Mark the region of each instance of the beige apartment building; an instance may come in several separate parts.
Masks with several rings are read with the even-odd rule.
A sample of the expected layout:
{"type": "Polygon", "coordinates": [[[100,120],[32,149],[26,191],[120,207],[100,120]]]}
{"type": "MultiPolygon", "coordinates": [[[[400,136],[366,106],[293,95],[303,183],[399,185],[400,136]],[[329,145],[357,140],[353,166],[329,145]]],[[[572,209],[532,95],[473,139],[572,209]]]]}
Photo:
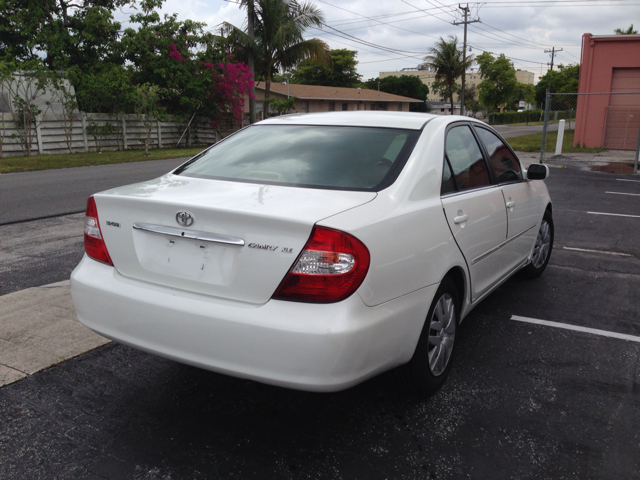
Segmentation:
{"type": "MultiPolygon", "coordinates": [[[[429,86],[430,91],[426,100],[440,100],[439,96],[433,92],[432,86],[435,81],[435,71],[426,67],[419,67],[417,68],[405,68],[399,71],[380,72],[379,77],[380,79],[391,76],[399,77],[405,75],[413,75],[419,77],[422,82],[429,86]]],[[[465,83],[466,87],[473,86],[477,87],[482,80],[478,68],[472,68],[467,72],[465,83]]],[[[516,77],[519,83],[534,84],[534,73],[523,70],[516,70],[516,77]]],[[[460,87],[462,79],[460,77],[457,82],[460,87]]]]}

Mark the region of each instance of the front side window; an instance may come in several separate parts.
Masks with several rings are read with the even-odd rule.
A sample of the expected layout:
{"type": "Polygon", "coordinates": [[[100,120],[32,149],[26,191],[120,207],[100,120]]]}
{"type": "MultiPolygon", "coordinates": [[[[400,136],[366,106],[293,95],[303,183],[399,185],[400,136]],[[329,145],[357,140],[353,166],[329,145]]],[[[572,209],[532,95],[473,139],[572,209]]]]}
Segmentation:
{"type": "Polygon", "coordinates": [[[449,130],[447,134],[445,150],[446,156],[451,166],[455,182],[457,186],[458,190],[463,190],[490,185],[490,179],[488,169],[479,146],[469,126],[464,125],[455,127],[449,130]]]}
{"type": "Polygon", "coordinates": [[[401,171],[419,136],[419,131],[401,129],[340,126],[274,125],[260,125],[246,128],[224,140],[176,170],[173,174],[252,183],[349,190],[377,191],[393,183],[401,171]]]}
{"type": "Polygon", "coordinates": [[[506,183],[521,180],[520,168],[517,160],[510,150],[499,137],[489,130],[482,128],[475,128],[489,155],[489,162],[494,172],[497,183],[506,183]]]}

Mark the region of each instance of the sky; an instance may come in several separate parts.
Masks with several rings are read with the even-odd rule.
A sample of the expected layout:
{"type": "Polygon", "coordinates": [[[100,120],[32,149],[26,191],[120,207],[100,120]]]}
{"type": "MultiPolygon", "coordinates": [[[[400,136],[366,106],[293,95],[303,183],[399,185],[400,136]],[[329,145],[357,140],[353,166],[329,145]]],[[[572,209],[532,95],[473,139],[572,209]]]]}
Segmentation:
{"type": "MultiPolygon", "coordinates": [[[[488,0],[481,3],[468,3],[470,11],[469,20],[480,20],[468,25],[467,42],[473,55],[487,51],[508,56],[516,68],[536,73],[536,80],[548,70],[551,55],[544,50],[563,49],[555,55],[554,65],[580,63],[582,34],[609,35],[617,28],[626,29],[632,24],[640,32],[640,0],[488,0]]],[[[440,37],[456,35],[462,45],[464,27],[451,24],[465,19],[458,3],[442,0],[309,0],[323,11],[326,26],[321,29],[308,29],[305,38],[318,38],[326,42],[332,49],[345,48],[358,51],[358,71],[364,80],[377,77],[382,72],[416,67],[440,37]]],[[[177,13],[180,20],[190,19],[205,22],[211,31],[225,21],[240,27],[244,25],[246,14],[234,1],[218,0],[166,0],[162,9],[163,13],[177,13]]]]}

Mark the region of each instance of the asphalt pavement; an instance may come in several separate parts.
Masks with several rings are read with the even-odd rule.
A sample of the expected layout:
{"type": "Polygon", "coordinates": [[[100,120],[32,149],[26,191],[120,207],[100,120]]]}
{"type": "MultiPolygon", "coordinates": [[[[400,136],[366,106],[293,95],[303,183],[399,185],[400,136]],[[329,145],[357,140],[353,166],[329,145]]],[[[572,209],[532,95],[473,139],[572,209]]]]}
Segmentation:
{"type": "Polygon", "coordinates": [[[6,174],[0,175],[0,225],[70,214],[85,211],[87,198],[94,193],[118,186],[135,183],[159,177],[185,162],[188,158],[160,160],[109,165],[91,166],[6,174]]]}

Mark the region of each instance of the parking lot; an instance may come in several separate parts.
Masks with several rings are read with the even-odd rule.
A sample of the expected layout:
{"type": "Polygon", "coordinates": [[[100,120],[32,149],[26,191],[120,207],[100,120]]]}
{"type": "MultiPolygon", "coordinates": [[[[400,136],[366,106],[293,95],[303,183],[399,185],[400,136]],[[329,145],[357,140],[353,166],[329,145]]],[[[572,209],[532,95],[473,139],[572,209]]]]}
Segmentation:
{"type": "MultiPolygon", "coordinates": [[[[112,343],[0,389],[0,478],[262,479],[347,478],[381,479],[404,478],[555,478],[640,478],[640,193],[640,176],[621,176],[552,166],[547,184],[554,204],[555,246],[548,269],[537,281],[513,277],[483,302],[463,322],[451,377],[439,393],[426,400],[404,395],[388,373],[344,392],[325,394],[297,392],[215,374],[165,360],[112,343]]],[[[22,266],[33,273],[23,279],[18,266],[0,272],[0,284],[18,289],[37,284],[37,278],[51,282],[68,278],[72,264],[81,257],[81,239],[71,240],[57,253],[42,254],[47,246],[30,245],[38,254],[22,266]]],[[[0,227],[0,249],[18,230],[27,243],[46,222],[69,222],[69,216],[0,227]]]]}

